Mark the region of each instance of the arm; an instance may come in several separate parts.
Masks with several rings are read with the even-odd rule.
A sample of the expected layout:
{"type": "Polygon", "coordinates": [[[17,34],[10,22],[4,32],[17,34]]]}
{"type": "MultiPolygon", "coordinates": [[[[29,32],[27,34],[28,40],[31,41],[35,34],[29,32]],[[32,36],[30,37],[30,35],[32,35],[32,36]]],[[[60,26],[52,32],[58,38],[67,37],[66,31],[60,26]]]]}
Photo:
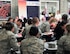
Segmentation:
{"type": "Polygon", "coordinates": [[[64,44],[66,36],[64,36],[59,39],[61,40],[58,40],[58,48],[56,54],[64,54],[63,50],[64,52],[64,44]]]}
{"type": "Polygon", "coordinates": [[[12,36],[9,36],[9,43],[11,48],[14,48],[12,49],[16,51],[19,50],[19,48],[16,37],[14,35],[10,35],[12,36]]]}

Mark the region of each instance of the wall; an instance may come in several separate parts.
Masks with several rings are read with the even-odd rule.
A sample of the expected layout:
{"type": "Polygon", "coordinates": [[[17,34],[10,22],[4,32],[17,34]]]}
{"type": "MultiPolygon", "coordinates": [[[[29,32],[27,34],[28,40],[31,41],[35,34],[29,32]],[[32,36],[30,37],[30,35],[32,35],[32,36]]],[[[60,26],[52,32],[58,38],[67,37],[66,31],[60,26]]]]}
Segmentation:
{"type": "MultiPolygon", "coordinates": [[[[0,0],[1,1],[11,1],[11,17],[16,18],[14,17],[18,16],[18,0],[0,0]]],[[[68,5],[67,1],[70,1],[70,0],[60,0],[60,10],[61,13],[67,13],[68,11],[68,5]]],[[[50,1],[59,1],[59,0],[40,0],[41,2],[50,1]]],[[[0,21],[0,23],[2,22],[4,21],[0,21]]]]}

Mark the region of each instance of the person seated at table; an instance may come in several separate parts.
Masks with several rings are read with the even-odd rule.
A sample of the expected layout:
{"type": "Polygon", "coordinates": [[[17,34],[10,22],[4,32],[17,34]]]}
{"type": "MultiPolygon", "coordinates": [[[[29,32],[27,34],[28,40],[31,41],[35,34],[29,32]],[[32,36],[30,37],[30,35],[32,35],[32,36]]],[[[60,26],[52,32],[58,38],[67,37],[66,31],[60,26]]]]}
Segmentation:
{"type": "Polygon", "coordinates": [[[23,40],[22,41],[20,47],[22,54],[43,54],[44,46],[43,40],[42,40],[38,38],[39,36],[39,31],[37,27],[35,26],[33,26],[30,28],[29,35],[31,35],[27,38],[23,40]]]}
{"type": "Polygon", "coordinates": [[[58,47],[57,52],[56,54],[70,54],[70,23],[67,23],[66,26],[67,34],[63,36],[59,39],[57,43],[58,43],[58,47]]]}
{"type": "Polygon", "coordinates": [[[63,36],[64,35],[66,22],[65,21],[61,21],[63,22],[58,23],[53,32],[54,32],[54,37],[57,39],[55,40],[59,40],[61,36],[63,36]]]}
{"type": "Polygon", "coordinates": [[[13,34],[14,28],[14,24],[10,22],[6,23],[6,24],[2,26],[2,29],[0,33],[0,54],[7,54],[11,53],[11,48],[15,51],[19,50],[19,46],[18,45],[17,40],[14,33],[13,34]]]}

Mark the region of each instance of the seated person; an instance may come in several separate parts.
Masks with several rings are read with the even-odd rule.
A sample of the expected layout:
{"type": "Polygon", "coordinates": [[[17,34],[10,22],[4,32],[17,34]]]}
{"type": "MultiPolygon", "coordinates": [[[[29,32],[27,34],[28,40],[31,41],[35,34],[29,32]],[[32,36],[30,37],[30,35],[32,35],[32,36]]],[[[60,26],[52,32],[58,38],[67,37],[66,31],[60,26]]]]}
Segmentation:
{"type": "Polygon", "coordinates": [[[0,33],[0,54],[10,54],[11,53],[11,49],[12,47],[13,51],[15,51],[19,50],[19,47],[17,43],[17,40],[14,33],[13,34],[14,28],[14,24],[13,24],[9,22],[5,24],[5,26],[4,24],[0,33]]]}
{"type": "Polygon", "coordinates": [[[33,26],[30,28],[29,35],[31,35],[27,38],[23,40],[22,41],[20,47],[22,54],[43,54],[44,46],[44,44],[42,40],[38,38],[39,36],[39,32],[37,27],[33,26]]]}

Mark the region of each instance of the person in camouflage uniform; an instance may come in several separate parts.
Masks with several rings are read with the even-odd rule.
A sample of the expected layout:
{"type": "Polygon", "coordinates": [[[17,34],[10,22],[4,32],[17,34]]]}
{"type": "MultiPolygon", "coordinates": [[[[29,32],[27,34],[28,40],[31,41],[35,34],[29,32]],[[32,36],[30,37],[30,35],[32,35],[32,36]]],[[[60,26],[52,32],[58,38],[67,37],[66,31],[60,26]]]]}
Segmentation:
{"type": "Polygon", "coordinates": [[[20,50],[19,49],[19,45],[18,47],[17,41],[13,32],[14,31],[13,28],[14,30],[14,25],[13,24],[9,22],[8,24],[7,22],[5,26],[4,24],[2,31],[0,33],[0,54],[11,54],[11,49],[12,47],[14,51],[20,50]]]}
{"type": "Polygon", "coordinates": [[[22,33],[23,38],[25,35],[25,38],[28,38],[29,36],[29,31],[32,26],[34,26],[38,27],[39,33],[40,35],[41,33],[41,31],[39,27],[39,21],[38,17],[33,17],[33,18],[31,22],[33,23],[25,27],[23,32],[22,33]]]}
{"type": "Polygon", "coordinates": [[[58,48],[56,54],[70,54],[70,24],[68,22],[66,26],[67,34],[61,37],[58,41],[58,48]]]}
{"type": "Polygon", "coordinates": [[[50,30],[50,25],[49,20],[43,19],[42,20],[40,27],[42,33],[47,32],[51,31],[50,30]]]}
{"type": "Polygon", "coordinates": [[[38,36],[38,32],[39,32],[37,27],[33,26],[30,28],[29,34],[31,35],[29,37],[23,40],[22,41],[20,47],[22,54],[43,54],[44,47],[43,43],[44,45],[43,40],[39,39],[38,36]]]}

